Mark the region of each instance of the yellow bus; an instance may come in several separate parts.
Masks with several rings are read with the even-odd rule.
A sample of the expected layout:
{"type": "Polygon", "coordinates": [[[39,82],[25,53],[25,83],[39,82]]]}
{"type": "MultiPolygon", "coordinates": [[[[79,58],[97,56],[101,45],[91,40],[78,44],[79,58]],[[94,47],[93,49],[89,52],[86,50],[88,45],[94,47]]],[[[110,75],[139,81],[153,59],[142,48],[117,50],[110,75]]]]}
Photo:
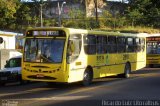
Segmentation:
{"type": "Polygon", "coordinates": [[[158,35],[159,34],[151,36],[150,36],[145,39],[147,39],[146,43],[147,41],[147,66],[148,66],[152,68],[157,65],[157,66],[160,65],[160,34],[158,35]]]}
{"type": "Polygon", "coordinates": [[[77,29],[67,28],[57,28],[51,27],[53,28],[35,28],[31,29],[26,32],[23,60],[22,69],[22,78],[25,80],[38,81],[49,82],[68,83],[77,82],[81,81],[84,85],[89,85],[94,78],[99,78],[114,75],[120,75],[124,77],[128,78],[131,71],[134,71],[139,69],[145,67],[146,63],[146,49],[145,45],[146,40],[144,34],[138,34],[122,33],[114,32],[98,31],[77,29]]]}

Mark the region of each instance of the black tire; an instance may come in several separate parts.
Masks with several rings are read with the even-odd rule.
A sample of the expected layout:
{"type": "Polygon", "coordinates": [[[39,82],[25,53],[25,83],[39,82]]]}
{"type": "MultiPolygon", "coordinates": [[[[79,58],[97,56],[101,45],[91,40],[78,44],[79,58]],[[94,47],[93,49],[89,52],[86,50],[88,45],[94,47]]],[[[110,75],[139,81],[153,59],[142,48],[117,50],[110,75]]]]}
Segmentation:
{"type": "Polygon", "coordinates": [[[0,82],[0,86],[5,86],[6,83],[0,82]]]}
{"type": "Polygon", "coordinates": [[[47,82],[47,84],[46,82],[47,86],[53,88],[53,87],[56,88],[66,88],[67,87],[67,83],[63,83],[53,82],[47,82]]]}
{"type": "Polygon", "coordinates": [[[154,65],[153,64],[149,64],[149,68],[154,68],[154,65]]]}
{"type": "Polygon", "coordinates": [[[30,82],[27,80],[22,80],[21,78],[20,83],[20,85],[24,85],[30,82]]]}
{"type": "Polygon", "coordinates": [[[54,86],[61,85],[55,82],[46,82],[47,86],[52,87],[56,87],[54,86]]]}
{"type": "Polygon", "coordinates": [[[128,62],[125,66],[124,71],[123,78],[129,78],[130,76],[131,71],[131,67],[129,63],[128,62]]]}
{"type": "Polygon", "coordinates": [[[88,69],[84,72],[83,78],[83,82],[82,82],[84,86],[87,86],[91,84],[93,79],[93,72],[88,69]]]}

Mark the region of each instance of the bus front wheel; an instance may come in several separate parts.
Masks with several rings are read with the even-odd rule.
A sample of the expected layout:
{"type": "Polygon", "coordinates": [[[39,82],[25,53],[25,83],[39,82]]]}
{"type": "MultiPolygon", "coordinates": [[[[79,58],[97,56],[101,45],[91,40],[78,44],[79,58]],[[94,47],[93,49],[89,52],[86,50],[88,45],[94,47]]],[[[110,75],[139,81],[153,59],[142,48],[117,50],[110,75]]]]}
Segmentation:
{"type": "Polygon", "coordinates": [[[90,85],[92,81],[93,77],[93,72],[91,70],[87,69],[84,73],[83,78],[83,85],[86,86],[90,85]]]}
{"type": "Polygon", "coordinates": [[[149,64],[149,68],[154,68],[154,65],[153,64],[149,64]]]}
{"type": "Polygon", "coordinates": [[[125,65],[123,77],[125,78],[129,78],[130,76],[131,71],[131,67],[129,63],[128,63],[125,65]]]}
{"type": "Polygon", "coordinates": [[[4,82],[0,82],[0,86],[5,86],[5,83],[4,82]]]}

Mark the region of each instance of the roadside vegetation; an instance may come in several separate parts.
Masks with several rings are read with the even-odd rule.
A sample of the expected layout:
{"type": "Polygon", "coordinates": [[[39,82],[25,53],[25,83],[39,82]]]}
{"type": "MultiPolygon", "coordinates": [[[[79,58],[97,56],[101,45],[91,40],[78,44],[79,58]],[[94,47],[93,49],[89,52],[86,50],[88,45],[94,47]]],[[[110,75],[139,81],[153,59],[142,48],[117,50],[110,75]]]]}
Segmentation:
{"type": "MultiPolygon", "coordinates": [[[[79,11],[76,13],[79,15],[75,17],[77,18],[73,18],[75,14],[71,11],[69,19],[64,19],[62,16],[62,25],[65,27],[81,28],[88,29],[94,29],[109,30],[122,31],[126,31],[154,33],[160,33],[160,9],[159,4],[160,6],[160,1],[158,0],[127,0],[130,2],[126,5],[124,13],[122,14],[116,12],[113,14],[109,13],[109,11],[105,10],[102,15],[102,16],[97,19],[95,17],[87,18],[83,12],[79,11]]],[[[32,27],[39,27],[40,25],[40,12],[37,8],[37,13],[33,14],[32,10],[34,5],[38,7],[45,2],[42,0],[39,3],[38,0],[32,0],[35,2],[28,4],[26,4],[19,1],[21,0],[8,0],[8,2],[5,1],[7,0],[0,0],[0,30],[7,30],[19,32],[24,32],[27,28],[32,27]]],[[[58,20],[59,19],[56,18],[52,19],[44,19],[43,21],[43,25],[46,26],[56,26],[58,20]]]]}

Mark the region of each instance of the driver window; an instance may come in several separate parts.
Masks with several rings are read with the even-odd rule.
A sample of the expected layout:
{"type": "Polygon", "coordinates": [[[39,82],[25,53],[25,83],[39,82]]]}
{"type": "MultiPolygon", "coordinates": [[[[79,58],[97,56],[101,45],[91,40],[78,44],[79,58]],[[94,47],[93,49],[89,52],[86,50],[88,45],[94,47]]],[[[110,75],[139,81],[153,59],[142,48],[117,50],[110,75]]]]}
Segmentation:
{"type": "Polygon", "coordinates": [[[73,55],[75,50],[75,46],[73,40],[70,40],[68,46],[68,56],[69,56],[73,55]]]}
{"type": "Polygon", "coordinates": [[[78,58],[79,55],[81,50],[81,37],[78,35],[73,35],[72,38],[71,37],[68,43],[67,56],[67,62],[69,63],[73,61],[78,58]]]}

